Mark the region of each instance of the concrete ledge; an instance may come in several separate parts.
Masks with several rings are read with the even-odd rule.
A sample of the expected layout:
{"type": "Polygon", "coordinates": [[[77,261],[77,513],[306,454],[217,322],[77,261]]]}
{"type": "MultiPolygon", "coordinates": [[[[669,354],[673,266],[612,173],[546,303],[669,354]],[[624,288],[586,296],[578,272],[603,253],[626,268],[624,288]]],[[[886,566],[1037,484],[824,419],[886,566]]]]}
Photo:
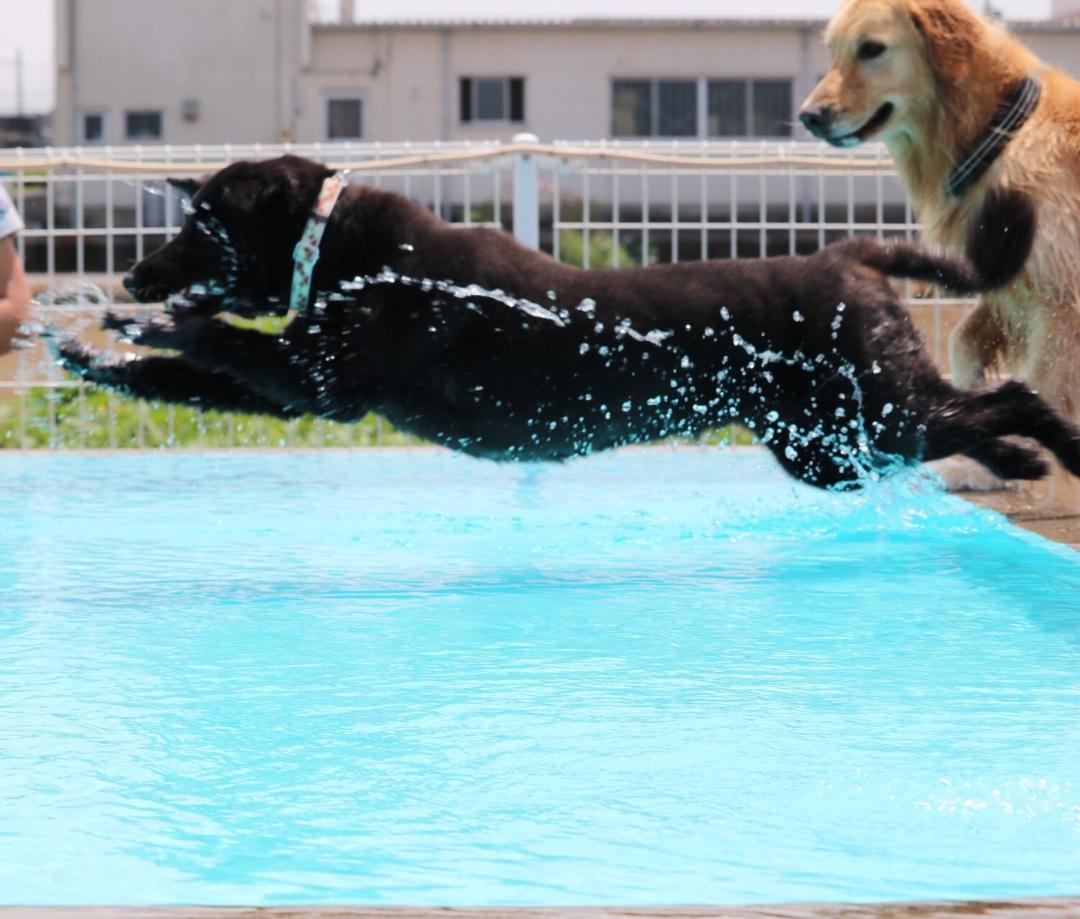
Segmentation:
{"type": "Polygon", "coordinates": [[[1021,491],[994,491],[981,493],[974,492],[962,493],[963,497],[977,506],[1002,513],[1015,525],[1080,551],[1080,513],[1076,512],[1021,491]]]}
{"type": "Polygon", "coordinates": [[[188,919],[301,919],[308,916],[317,919],[405,919],[561,919],[837,919],[960,919],[965,916],[997,919],[1080,919],[1080,898],[981,901],[900,903],[865,905],[847,904],[805,904],[745,907],[731,906],[552,908],[431,908],[330,906],[254,908],[224,907],[0,907],[0,919],[188,919]]]}

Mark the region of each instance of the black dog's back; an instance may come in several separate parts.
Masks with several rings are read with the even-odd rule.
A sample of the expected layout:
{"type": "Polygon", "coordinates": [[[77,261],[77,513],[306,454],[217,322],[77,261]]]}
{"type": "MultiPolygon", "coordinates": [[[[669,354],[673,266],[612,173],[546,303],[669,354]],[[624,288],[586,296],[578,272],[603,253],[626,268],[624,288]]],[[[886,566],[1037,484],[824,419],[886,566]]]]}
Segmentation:
{"type": "Polygon", "coordinates": [[[1031,203],[1011,192],[989,200],[965,260],[912,244],[859,239],[833,245],[811,256],[705,262],[632,269],[585,270],[560,263],[494,230],[453,229],[403,196],[370,188],[349,188],[326,226],[311,305],[277,337],[211,320],[210,314],[239,302],[269,311],[289,302],[292,247],[329,171],[315,163],[289,157],[225,170],[203,185],[186,231],[135,268],[136,291],[212,286],[198,274],[194,249],[226,237],[239,271],[227,299],[143,328],[137,342],[181,352],[116,361],[73,342],[61,349],[68,366],[85,377],[150,398],[293,417],[306,411],[344,422],[377,410],[405,430],[474,456],[513,460],[558,459],[676,434],[692,436],[736,420],[751,428],[795,477],[819,485],[856,484],[870,471],[956,449],[1018,475],[1037,476],[1042,468],[1033,451],[996,439],[1004,434],[1029,432],[1080,468],[1080,438],[1051,412],[1037,413],[1038,398],[1013,387],[996,400],[958,392],[940,377],[888,277],[904,276],[933,281],[965,293],[994,287],[1020,269],[1035,231],[1031,203]],[[197,227],[208,219],[219,232],[210,238],[197,227]]]}

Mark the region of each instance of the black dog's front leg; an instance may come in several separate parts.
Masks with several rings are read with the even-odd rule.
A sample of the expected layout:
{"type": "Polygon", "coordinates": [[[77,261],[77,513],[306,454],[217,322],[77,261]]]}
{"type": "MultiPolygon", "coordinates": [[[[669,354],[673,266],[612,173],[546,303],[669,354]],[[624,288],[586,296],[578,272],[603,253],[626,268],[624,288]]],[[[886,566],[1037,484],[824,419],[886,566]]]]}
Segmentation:
{"type": "Polygon", "coordinates": [[[180,350],[184,362],[214,376],[227,376],[261,398],[294,414],[319,413],[316,388],[309,377],[294,361],[293,352],[282,337],[253,330],[240,328],[219,320],[196,314],[165,315],[146,321],[136,321],[109,314],[102,323],[105,328],[121,331],[136,345],[180,350]]]}
{"type": "Polygon", "coordinates": [[[268,415],[285,419],[297,417],[300,412],[272,401],[254,392],[227,374],[209,371],[195,366],[183,357],[152,356],[127,358],[98,351],[73,340],[57,343],[55,350],[58,359],[67,370],[89,382],[115,389],[139,398],[196,407],[206,410],[268,415]]]}

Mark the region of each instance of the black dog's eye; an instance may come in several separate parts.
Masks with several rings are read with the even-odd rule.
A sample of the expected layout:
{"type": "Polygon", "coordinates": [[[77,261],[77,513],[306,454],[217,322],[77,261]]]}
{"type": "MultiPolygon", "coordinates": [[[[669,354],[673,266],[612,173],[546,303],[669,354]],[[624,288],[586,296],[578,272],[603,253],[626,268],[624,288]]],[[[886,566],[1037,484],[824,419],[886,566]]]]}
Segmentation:
{"type": "Polygon", "coordinates": [[[880,42],[869,40],[861,43],[858,49],[857,56],[860,61],[866,61],[875,59],[884,54],[887,49],[886,45],[880,42]]]}

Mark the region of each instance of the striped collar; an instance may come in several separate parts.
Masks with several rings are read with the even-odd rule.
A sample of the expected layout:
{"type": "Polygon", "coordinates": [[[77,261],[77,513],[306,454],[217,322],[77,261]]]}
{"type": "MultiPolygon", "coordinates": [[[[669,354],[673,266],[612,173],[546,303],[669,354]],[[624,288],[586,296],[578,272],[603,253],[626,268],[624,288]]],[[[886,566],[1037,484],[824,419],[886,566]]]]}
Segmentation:
{"type": "Polygon", "coordinates": [[[1028,76],[1015,85],[1012,90],[1002,102],[987,128],[968,155],[952,170],[945,184],[946,194],[957,199],[967,192],[987,171],[999,157],[1015,134],[1024,126],[1038,104],[1041,96],[1041,85],[1037,77],[1028,76]]]}
{"type": "Polygon", "coordinates": [[[315,266],[319,259],[321,242],[329,219],[339,198],[347,185],[346,173],[338,172],[324,180],[316,204],[307,222],[303,233],[294,250],[293,256],[294,264],[290,301],[290,309],[302,314],[308,309],[315,266]]]}

